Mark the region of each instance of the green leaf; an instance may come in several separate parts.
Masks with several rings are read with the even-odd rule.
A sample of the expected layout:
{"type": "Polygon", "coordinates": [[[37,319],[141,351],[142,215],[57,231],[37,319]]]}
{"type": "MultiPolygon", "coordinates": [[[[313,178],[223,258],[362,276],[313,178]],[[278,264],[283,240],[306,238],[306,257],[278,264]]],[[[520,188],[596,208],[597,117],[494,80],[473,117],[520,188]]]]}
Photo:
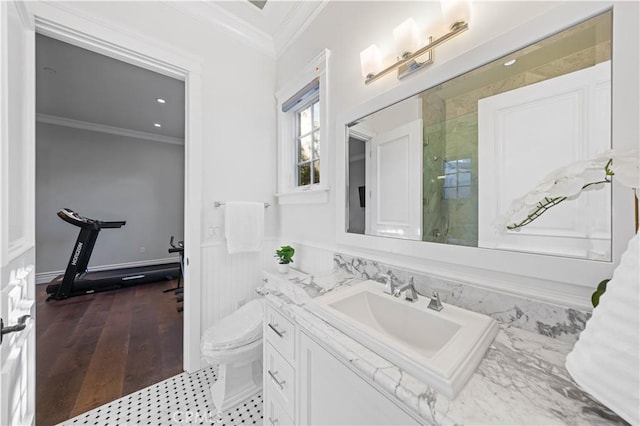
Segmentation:
{"type": "Polygon", "coordinates": [[[295,252],[295,249],[290,246],[286,245],[277,250],[276,251],[275,257],[279,258],[279,263],[284,264],[294,263],[292,258],[295,252]]]}
{"type": "Polygon", "coordinates": [[[605,279],[599,283],[596,290],[592,295],[591,297],[592,305],[594,308],[598,306],[600,298],[606,291],[607,283],[611,280],[609,279],[605,279]]]}

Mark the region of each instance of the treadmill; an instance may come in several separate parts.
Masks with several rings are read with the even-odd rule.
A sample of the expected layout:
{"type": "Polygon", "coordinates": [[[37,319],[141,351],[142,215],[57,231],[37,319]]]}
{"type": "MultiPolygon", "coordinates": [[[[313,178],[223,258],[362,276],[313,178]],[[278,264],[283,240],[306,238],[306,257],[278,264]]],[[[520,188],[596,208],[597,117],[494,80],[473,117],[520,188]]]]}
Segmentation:
{"type": "Polygon", "coordinates": [[[48,296],[47,301],[51,299],[60,300],[75,296],[111,290],[143,283],[155,282],[163,280],[171,280],[180,277],[181,271],[179,262],[159,265],[155,265],[91,272],[86,271],[97,238],[101,229],[117,229],[125,225],[127,221],[101,221],[84,217],[70,209],[64,207],[56,214],[64,221],[80,228],[79,234],[70,257],[65,273],[57,277],[50,282],[46,289],[48,296]]]}

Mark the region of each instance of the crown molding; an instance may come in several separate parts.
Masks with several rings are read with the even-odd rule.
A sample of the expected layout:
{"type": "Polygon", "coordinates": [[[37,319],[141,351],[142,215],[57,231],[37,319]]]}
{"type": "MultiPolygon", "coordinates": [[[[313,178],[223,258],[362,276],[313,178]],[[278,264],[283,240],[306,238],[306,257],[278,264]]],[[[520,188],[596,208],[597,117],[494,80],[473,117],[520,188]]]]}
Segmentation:
{"type": "Polygon", "coordinates": [[[293,44],[315,19],[324,8],[328,4],[329,0],[323,0],[319,1],[306,1],[296,2],[287,15],[282,21],[278,31],[273,35],[273,42],[277,57],[283,54],[289,46],[293,44]]]}
{"type": "MultiPolygon", "coordinates": [[[[257,49],[263,53],[273,58],[277,58],[302,34],[329,2],[329,0],[322,0],[318,1],[302,1],[292,2],[290,9],[276,27],[277,29],[273,35],[260,29],[214,2],[186,2],[164,1],[163,3],[197,19],[222,29],[239,40],[257,49]]],[[[268,19],[264,12],[256,9],[256,11],[268,19]]],[[[248,7],[255,8],[247,2],[248,7]]]]}
{"type": "Polygon", "coordinates": [[[145,132],[110,126],[84,121],[71,119],[47,114],[36,113],[36,122],[55,125],[109,134],[140,139],[177,145],[184,145],[184,139],[161,135],[145,132]]]}
{"type": "Polygon", "coordinates": [[[233,14],[214,2],[206,2],[202,1],[194,2],[187,2],[165,1],[163,3],[180,11],[190,16],[198,19],[209,24],[213,24],[217,27],[222,29],[239,40],[257,49],[263,53],[273,58],[276,58],[272,37],[267,33],[259,29],[233,14]]]}

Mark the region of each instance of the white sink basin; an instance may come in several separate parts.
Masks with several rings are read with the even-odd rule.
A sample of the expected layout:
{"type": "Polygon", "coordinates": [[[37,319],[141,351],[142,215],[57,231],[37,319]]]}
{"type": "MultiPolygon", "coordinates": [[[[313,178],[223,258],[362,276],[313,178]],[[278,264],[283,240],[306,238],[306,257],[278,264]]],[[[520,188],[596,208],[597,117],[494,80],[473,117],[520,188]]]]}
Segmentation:
{"type": "Polygon", "coordinates": [[[453,399],[471,377],[498,332],[497,322],[490,317],[443,303],[444,309],[438,312],[427,308],[430,298],[420,297],[417,302],[410,302],[401,297],[396,298],[383,292],[383,285],[373,281],[365,281],[356,285],[327,294],[312,300],[306,305],[308,309],[340,330],[383,357],[396,364],[403,370],[420,379],[447,397],[453,399]]]}

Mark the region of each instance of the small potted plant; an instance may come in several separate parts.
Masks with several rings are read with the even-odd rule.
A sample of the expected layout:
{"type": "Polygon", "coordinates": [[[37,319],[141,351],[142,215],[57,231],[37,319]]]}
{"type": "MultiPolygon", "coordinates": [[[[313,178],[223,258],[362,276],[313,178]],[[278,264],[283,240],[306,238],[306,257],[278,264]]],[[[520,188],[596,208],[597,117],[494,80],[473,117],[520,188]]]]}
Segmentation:
{"type": "Polygon", "coordinates": [[[285,274],[289,272],[289,264],[293,262],[293,257],[295,250],[291,246],[285,245],[276,251],[275,257],[277,257],[279,265],[278,266],[278,272],[285,274]]]}

